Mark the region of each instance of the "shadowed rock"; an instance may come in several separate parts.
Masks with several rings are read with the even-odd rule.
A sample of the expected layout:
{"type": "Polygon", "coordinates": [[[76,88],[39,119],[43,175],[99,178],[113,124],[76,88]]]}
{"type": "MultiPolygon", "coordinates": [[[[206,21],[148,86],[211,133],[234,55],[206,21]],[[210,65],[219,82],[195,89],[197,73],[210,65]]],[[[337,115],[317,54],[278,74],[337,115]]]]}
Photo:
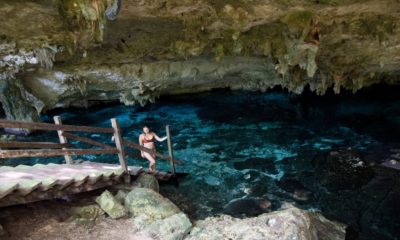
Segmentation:
{"type": "Polygon", "coordinates": [[[285,178],[285,177],[280,180],[276,182],[278,186],[290,194],[295,200],[302,201],[310,201],[314,194],[299,181],[295,179],[285,178]]]}
{"type": "Polygon", "coordinates": [[[235,216],[256,216],[263,213],[268,212],[270,211],[271,207],[271,203],[268,199],[260,198],[245,198],[241,199],[235,199],[230,202],[226,205],[224,207],[223,212],[230,215],[235,216]]]}
{"type": "Polygon", "coordinates": [[[354,189],[359,188],[369,182],[373,178],[374,174],[372,168],[365,163],[360,155],[356,150],[342,148],[330,152],[325,155],[318,155],[313,161],[316,173],[321,183],[326,186],[329,190],[350,189],[354,189]]]}

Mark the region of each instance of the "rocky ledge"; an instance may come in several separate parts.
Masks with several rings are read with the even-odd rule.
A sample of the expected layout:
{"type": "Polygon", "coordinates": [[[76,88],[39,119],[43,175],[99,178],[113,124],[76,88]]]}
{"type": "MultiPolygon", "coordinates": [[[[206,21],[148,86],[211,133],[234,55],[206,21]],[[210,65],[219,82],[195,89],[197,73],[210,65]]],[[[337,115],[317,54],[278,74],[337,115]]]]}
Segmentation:
{"type": "Polygon", "coordinates": [[[224,215],[211,217],[193,223],[176,205],[156,192],[158,188],[155,180],[148,176],[142,176],[133,186],[107,190],[96,197],[94,193],[79,196],[72,199],[56,200],[36,203],[24,206],[7,207],[0,212],[0,233],[1,239],[28,239],[33,240],[38,239],[104,239],[123,240],[121,239],[141,240],[222,239],[300,239],[306,240],[319,239],[345,239],[345,225],[328,220],[320,214],[301,210],[290,205],[284,206],[278,211],[263,214],[256,217],[240,219],[224,215]],[[145,186],[152,188],[143,188],[145,186]]]}
{"type": "Polygon", "coordinates": [[[399,84],[400,54],[400,3],[396,0],[295,0],[155,0],[151,1],[135,0],[123,1],[118,16],[114,17],[121,0],[22,0],[14,1],[0,0],[0,95],[0,100],[6,116],[10,119],[37,121],[40,113],[53,108],[72,106],[87,106],[95,102],[120,101],[126,104],[145,103],[153,100],[159,95],[197,92],[217,88],[264,90],[276,86],[281,86],[299,94],[307,86],[319,94],[323,94],[331,87],[337,94],[343,89],[357,90],[378,83],[399,84]]]}

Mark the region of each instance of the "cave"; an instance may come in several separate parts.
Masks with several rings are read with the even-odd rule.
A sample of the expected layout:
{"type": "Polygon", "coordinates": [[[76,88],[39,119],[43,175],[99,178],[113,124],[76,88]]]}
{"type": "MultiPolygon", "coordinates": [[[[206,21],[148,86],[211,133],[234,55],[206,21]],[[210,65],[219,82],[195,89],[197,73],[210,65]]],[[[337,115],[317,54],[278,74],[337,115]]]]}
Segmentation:
{"type": "MultiPolygon", "coordinates": [[[[143,181],[150,181],[154,168],[176,175],[174,184],[160,181],[147,183],[180,210],[172,216],[155,218],[131,212],[124,218],[115,220],[94,197],[111,195],[112,199],[120,197],[122,189],[106,188],[83,194],[72,194],[42,201],[33,201],[21,205],[1,207],[2,192],[0,190],[0,238],[11,239],[109,239],[293,239],[398,239],[400,235],[400,138],[400,3],[396,0],[165,0],[0,0],[0,124],[22,123],[54,124],[54,116],[59,116],[63,124],[107,129],[112,118],[117,119],[124,138],[145,147],[155,143],[158,150],[180,160],[175,169],[170,169],[171,162],[163,161],[145,151],[126,157],[128,165],[150,170],[143,181]],[[100,215],[88,220],[80,213],[77,224],[75,208],[89,205],[100,215]],[[179,219],[177,230],[164,227],[179,219]],[[168,144],[156,142],[168,139],[168,144]],[[32,227],[27,223],[36,219],[32,227]]],[[[63,151],[69,143],[85,150],[89,145],[78,140],[61,142],[62,131],[51,132],[2,127],[0,131],[0,175],[9,168],[22,169],[27,166],[61,164],[67,159],[62,156],[6,158],[7,146],[19,142],[28,145],[32,142],[63,144],[63,151]]],[[[71,157],[76,163],[93,162],[116,165],[118,159],[109,155],[85,155],[71,157]]],[[[83,138],[91,138],[107,147],[119,143],[104,134],[84,133],[83,138]]],[[[124,196],[126,211],[131,211],[127,204],[134,204],[124,196]]]]}

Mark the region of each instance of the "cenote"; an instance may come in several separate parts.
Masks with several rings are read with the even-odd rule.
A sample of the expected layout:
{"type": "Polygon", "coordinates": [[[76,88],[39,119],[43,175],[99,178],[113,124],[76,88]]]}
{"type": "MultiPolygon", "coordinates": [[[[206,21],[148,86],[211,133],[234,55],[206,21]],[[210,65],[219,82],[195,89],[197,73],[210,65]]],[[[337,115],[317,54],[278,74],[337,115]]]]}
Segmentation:
{"type": "Polygon", "coordinates": [[[13,0],[0,0],[0,239],[19,240],[24,239],[173,240],[400,240],[400,0],[13,0]],[[162,138],[171,130],[174,157],[182,163],[176,165],[176,176],[171,170],[170,161],[171,141],[155,142],[156,150],[169,160],[157,159],[157,174],[148,171],[149,161],[139,156],[141,149],[152,163],[152,156],[141,147],[153,148],[153,133],[142,130],[145,125],[162,138]],[[137,145],[139,138],[149,140],[142,147],[137,145]],[[118,123],[126,141],[122,141],[118,123]]]}
{"type": "MultiPolygon", "coordinates": [[[[147,125],[161,137],[165,134],[165,124],[171,126],[176,158],[184,162],[176,167],[178,172],[186,172],[190,174],[181,179],[178,189],[170,184],[162,186],[161,191],[193,219],[199,219],[225,212],[240,217],[258,215],[261,210],[251,206],[261,198],[272,201],[272,211],[285,204],[292,204],[304,209],[322,212],[327,218],[348,224],[347,239],[396,239],[400,234],[399,208],[400,194],[399,173],[395,170],[379,166],[381,162],[389,160],[400,160],[400,106],[399,87],[380,85],[364,89],[356,93],[344,92],[338,95],[331,93],[319,97],[307,90],[299,96],[276,88],[265,93],[221,90],[197,94],[173,96],[163,96],[154,103],[143,107],[114,104],[96,106],[86,109],[71,108],[55,110],[42,117],[43,121],[52,122],[52,115],[60,115],[64,123],[95,126],[110,126],[110,118],[116,117],[120,122],[125,138],[136,141],[143,125],[147,125]]],[[[12,165],[52,162],[62,163],[63,158],[14,159],[6,164],[12,165]]],[[[28,137],[17,137],[21,139],[57,141],[57,136],[37,132],[28,137]]],[[[116,163],[118,158],[105,155],[95,159],[101,162],[116,163]]],[[[129,158],[129,164],[147,167],[147,160],[129,158]]],[[[92,138],[112,144],[108,136],[90,134],[92,138]]],[[[168,163],[159,160],[156,167],[160,170],[168,170],[168,163]]],[[[163,143],[158,145],[159,150],[166,152],[168,147],[163,143]]],[[[81,156],[83,160],[93,161],[95,156],[81,156]]]]}

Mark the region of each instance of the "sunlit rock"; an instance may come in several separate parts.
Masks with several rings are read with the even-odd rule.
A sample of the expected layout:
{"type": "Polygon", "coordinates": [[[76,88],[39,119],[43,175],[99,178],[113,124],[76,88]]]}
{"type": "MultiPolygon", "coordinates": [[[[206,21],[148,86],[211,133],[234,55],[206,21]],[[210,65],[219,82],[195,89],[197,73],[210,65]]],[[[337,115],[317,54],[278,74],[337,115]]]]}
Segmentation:
{"type": "Polygon", "coordinates": [[[191,223],[187,216],[183,213],[178,213],[164,219],[156,221],[139,232],[134,234],[135,235],[128,239],[135,240],[145,240],[143,239],[154,240],[160,239],[167,240],[182,240],[188,234],[192,227],[191,223]]]}
{"type": "Polygon", "coordinates": [[[339,223],[330,221],[318,213],[309,212],[295,208],[288,208],[288,209],[265,214],[253,218],[239,219],[224,215],[216,217],[209,217],[204,220],[196,222],[194,227],[190,234],[186,239],[193,240],[241,239],[245,240],[256,239],[292,239],[307,240],[330,239],[345,239],[345,226],[339,223]]]}
{"type": "Polygon", "coordinates": [[[121,205],[118,201],[110,192],[106,190],[100,196],[96,198],[96,201],[99,205],[111,218],[116,219],[123,217],[127,215],[127,211],[124,206],[121,205]]]}
{"type": "Polygon", "coordinates": [[[125,206],[134,218],[135,224],[140,228],[145,226],[157,220],[163,219],[173,215],[180,212],[179,208],[169,200],[165,198],[156,192],[150,189],[146,188],[135,188],[126,196],[124,204],[125,206]]]}

